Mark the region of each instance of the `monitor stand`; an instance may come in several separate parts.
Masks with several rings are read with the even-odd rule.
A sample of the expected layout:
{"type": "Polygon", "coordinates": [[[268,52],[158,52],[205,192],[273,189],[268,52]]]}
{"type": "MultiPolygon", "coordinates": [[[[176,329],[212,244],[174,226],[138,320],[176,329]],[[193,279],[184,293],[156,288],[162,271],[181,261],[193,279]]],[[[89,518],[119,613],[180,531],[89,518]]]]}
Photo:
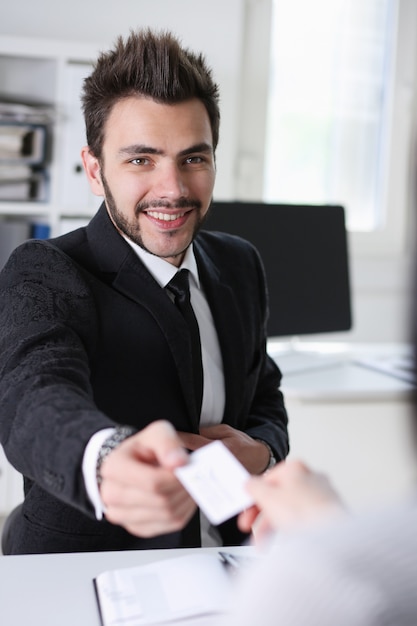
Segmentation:
{"type": "Polygon", "coordinates": [[[354,361],[355,364],[399,379],[414,385],[417,385],[417,370],[413,353],[411,349],[408,353],[401,354],[389,353],[378,355],[357,357],[354,361]]]}
{"type": "Polygon", "coordinates": [[[269,339],[267,347],[268,353],[277,364],[281,371],[286,376],[317,370],[328,369],[347,362],[352,358],[346,344],[341,343],[311,342],[306,343],[300,340],[298,336],[285,339],[273,338],[269,339]]]}

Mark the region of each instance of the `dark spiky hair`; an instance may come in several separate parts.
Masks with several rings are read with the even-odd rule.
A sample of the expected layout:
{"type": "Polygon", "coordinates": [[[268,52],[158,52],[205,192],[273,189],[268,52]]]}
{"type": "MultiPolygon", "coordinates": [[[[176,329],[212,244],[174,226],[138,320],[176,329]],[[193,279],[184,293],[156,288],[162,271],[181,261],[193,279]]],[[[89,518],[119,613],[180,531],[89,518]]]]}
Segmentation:
{"type": "Polygon", "coordinates": [[[114,105],[123,98],[135,95],[145,96],[161,103],[174,104],[194,98],[200,99],[207,110],[213,135],[213,149],[218,144],[220,118],[218,86],[213,82],[211,70],[207,66],[202,54],[196,54],[183,47],[175,36],[168,32],[155,32],[147,29],[134,32],[125,40],[120,36],[117,40],[114,49],[100,54],[91,75],[84,82],[82,99],[88,145],[95,156],[100,159],[103,145],[105,124],[114,105]]]}

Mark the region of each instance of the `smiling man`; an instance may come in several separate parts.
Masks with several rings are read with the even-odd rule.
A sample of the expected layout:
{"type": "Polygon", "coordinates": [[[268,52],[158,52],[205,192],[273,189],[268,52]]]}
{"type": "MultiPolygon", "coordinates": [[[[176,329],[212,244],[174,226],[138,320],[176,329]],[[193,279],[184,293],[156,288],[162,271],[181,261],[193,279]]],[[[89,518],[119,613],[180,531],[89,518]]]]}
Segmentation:
{"type": "Polygon", "coordinates": [[[219,133],[218,89],[202,56],[183,48],[173,35],[145,30],[119,39],[114,49],[101,55],[84,85],[83,102],[88,145],[81,152],[91,189],[105,200],[88,226],[49,241],[27,241],[12,254],[1,275],[0,372],[0,438],[10,462],[24,477],[25,500],[7,530],[6,553],[91,551],[237,544],[244,538],[233,519],[213,529],[175,477],[173,469],[186,462],[186,455],[178,452],[178,436],[185,449],[194,450],[214,440],[221,440],[252,474],[260,474],[288,453],[287,417],[279,387],[281,374],[266,352],[267,297],[264,273],[258,253],[250,244],[233,236],[200,230],[210,206],[215,179],[215,154],[219,133]]]}
{"type": "Polygon", "coordinates": [[[160,103],[140,95],[133,95],[115,103],[106,124],[106,132],[100,158],[88,148],[83,149],[83,161],[94,193],[105,196],[107,209],[116,228],[148,252],[164,259],[178,267],[202,222],[211,201],[215,177],[214,147],[209,117],[202,102],[195,98],[175,104],[160,103]],[[132,137],[141,142],[132,144],[132,137]]]}

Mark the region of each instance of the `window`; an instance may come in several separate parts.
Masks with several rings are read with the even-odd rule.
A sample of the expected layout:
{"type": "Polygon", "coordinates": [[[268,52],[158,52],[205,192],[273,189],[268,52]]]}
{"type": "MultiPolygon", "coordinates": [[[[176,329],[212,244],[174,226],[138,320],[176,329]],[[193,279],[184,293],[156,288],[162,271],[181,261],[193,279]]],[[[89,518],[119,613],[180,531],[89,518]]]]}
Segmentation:
{"type": "Polygon", "coordinates": [[[389,91],[391,79],[393,29],[395,24],[392,18],[393,4],[390,0],[274,0],[271,42],[270,86],[268,102],[264,197],[267,201],[319,203],[339,203],[345,206],[348,226],[351,230],[370,231],[379,227],[383,219],[381,212],[381,182],[383,178],[389,91]]]}
{"type": "Polygon", "coordinates": [[[237,172],[237,199],[301,203],[341,203],[346,209],[353,251],[360,254],[398,254],[404,252],[409,216],[415,202],[415,161],[417,81],[417,3],[412,0],[266,0],[246,0],[246,26],[237,172]]]}

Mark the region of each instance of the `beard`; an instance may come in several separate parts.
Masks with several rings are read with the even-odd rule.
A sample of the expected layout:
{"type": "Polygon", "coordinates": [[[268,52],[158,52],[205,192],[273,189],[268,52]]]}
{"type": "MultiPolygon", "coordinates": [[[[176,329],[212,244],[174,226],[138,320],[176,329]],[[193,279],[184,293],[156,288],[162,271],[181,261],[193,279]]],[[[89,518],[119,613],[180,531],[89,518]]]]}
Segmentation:
{"type": "MultiPolygon", "coordinates": [[[[194,239],[201,228],[209,212],[204,215],[201,214],[202,202],[197,199],[183,198],[173,203],[160,200],[149,202],[141,202],[136,205],[134,212],[134,220],[129,220],[119,209],[102,170],[101,171],[101,179],[105,194],[105,202],[111,218],[116,228],[128,238],[147,252],[151,254],[156,254],[144,244],[139,223],[139,217],[140,213],[148,209],[164,208],[177,209],[184,209],[191,208],[196,210],[197,218],[192,234],[190,242],[184,250],[178,251],[176,256],[183,254],[194,239]]],[[[175,235],[175,230],[165,235],[171,237],[175,235]]]]}

